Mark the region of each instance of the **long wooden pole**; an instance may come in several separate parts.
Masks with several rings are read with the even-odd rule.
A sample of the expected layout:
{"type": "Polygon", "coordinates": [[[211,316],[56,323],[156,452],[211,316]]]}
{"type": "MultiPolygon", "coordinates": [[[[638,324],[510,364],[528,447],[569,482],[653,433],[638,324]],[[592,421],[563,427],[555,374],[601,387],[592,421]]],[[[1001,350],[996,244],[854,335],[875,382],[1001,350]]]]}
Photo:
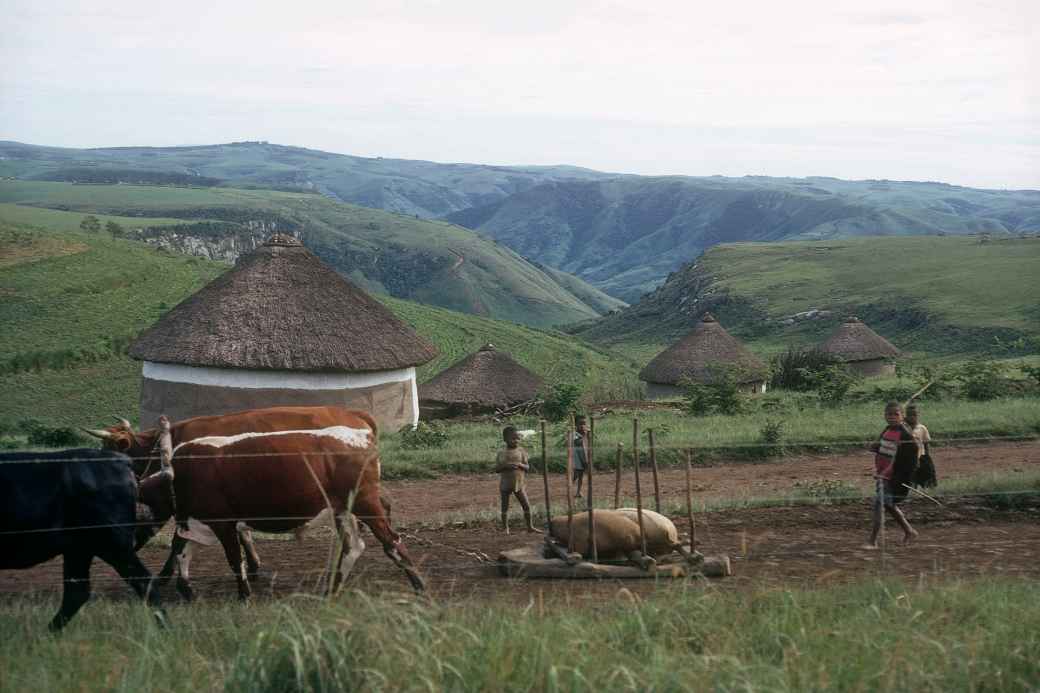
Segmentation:
{"type": "Polygon", "coordinates": [[[640,480],[639,448],[638,444],[639,426],[638,418],[633,418],[633,457],[635,473],[636,500],[637,502],[637,517],[640,535],[641,545],[643,555],[645,556],[647,552],[646,538],[643,517],[643,511],[640,480]]]}
{"type": "Polygon", "coordinates": [[[588,533],[591,550],[592,562],[598,562],[598,553],[596,537],[596,529],[594,521],[593,496],[593,455],[595,435],[595,419],[590,415],[588,419],[589,425],[589,433],[586,437],[585,443],[586,461],[586,491],[588,518],[588,533]]]}
{"type": "Polygon", "coordinates": [[[615,478],[614,509],[618,509],[620,506],[621,471],[623,459],[623,443],[617,443],[616,455],[615,478]]]}
{"type": "Polygon", "coordinates": [[[661,500],[658,471],[658,467],[656,459],[656,450],[655,446],[654,429],[648,429],[649,445],[649,455],[651,464],[655,501],[655,509],[657,513],[661,513],[661,500]]]}
{"type": "Polygon", "coordinates": [[[692,472],[691,451],[688,447],[686,451],[686,496],[687,514],[689,526],[690,540],[690,545],[689,549],[692,555],[695,551],[695,530],[692,501],[692,472]]]}
{"type": "Polygon", "coordinates": [[[567,436],[566,481],[567,509],[568,517],[567,521],[568,533],[568,552],[574,552],[573,514],[574,516],[573,489],[572,481],[573,469],[573,457],[574,453],[573,446],[573,429],[568,427],[567,436]]]}
{"type": "Polygon", "coordinates": [[[540,420],[541,436],[541,450],[542,472],[544,489],[545,505],[546,523],[547,529],[550,525],[551,517],[551,505],[549,485],[547,465],[547,451],[546,420],[540,420]]]}

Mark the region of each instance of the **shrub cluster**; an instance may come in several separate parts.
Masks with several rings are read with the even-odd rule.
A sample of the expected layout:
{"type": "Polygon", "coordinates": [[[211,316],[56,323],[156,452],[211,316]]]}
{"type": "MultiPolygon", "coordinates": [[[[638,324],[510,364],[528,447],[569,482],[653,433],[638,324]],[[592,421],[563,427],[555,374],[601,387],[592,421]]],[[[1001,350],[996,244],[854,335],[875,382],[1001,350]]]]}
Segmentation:
{"type": "Polygon", "coordinates": [[[542,417],[549,421],[556,422],[561,421],[573,414],[577,413],[577,406],[583,394],[580,386],[572,383],[558,383],[550,387],[548,391],[540,396],[543,402],[541,410],[542,417]]]}
{"type": "Polygon", "coordinates": [[[684,407],[687,412],[695,416],[704,416],[714,413],[726,415],[737,415],[747,410],[749,396],[742,390],[741,383],[747,382],[746,371],[736,366],[720,364],[709,364],[707,382],[699,382],[688,378],[680,380],[678,386],[684,391],[684,407]]]}
{"type": "Polygon", "coordinates": [[[399,430],[401,437],[401,447],[405,449],[423,449],[443,447],[448,441],[449,437],[443,427],[435,422],[431,423],[420,421],[416,426],[406,425],[399,430]]]}

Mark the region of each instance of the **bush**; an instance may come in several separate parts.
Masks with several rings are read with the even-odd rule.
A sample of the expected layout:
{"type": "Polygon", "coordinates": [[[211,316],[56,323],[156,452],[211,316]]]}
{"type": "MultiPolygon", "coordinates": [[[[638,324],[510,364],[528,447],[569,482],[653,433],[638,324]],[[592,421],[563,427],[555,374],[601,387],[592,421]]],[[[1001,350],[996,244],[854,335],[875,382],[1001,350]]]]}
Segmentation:
{"type": "Polygon", "coordinates": [[[704,383],[686,379],[680,380],[678,386],[683,389],[685,402],[684,407],[687,412],[695,416],[702,416],[714,413],[726,415],[735,415],[747,410],[748,395],[741,390],[741,382],[746,380],[744,371],[738,367],[719,364],[709,364],[708,382],[704,383]]]}
{"type": "Polygon", "coordinates": [[[542,416],[549,421],[558,422],[567,418],[572,414],[577,413],[577,404],[583,395],[580,386],[570,383],[559,383],[552,386],[548,392],[542,395],[543,404],[541,410],[542,416]]]}
{"type": "Polygon", "coordinates": [[[27,443],[32,446],[49,447],[66,447],[82,445],[88,440],[74,428],[66,427],[51,427],[36,419],[30,419],[19,421],[19,427],[27,436],[27,443]]]}
{"type": "Polygon", "coordinates": [[[807,391],[816,389],[816,375],[831,367],[841,363],[837,357],[817,349],[809,349],[805,350],[790,348],[785,352],[778,355],[772,360],[772,375],[770,381],[770,387],[801,391],[807,391]]]}
{"type": "Polygon", "coordinates": [[[1004,375],[1002,366],[996,362],[977,357],[961,366],[953,377],[959,382],[962,395],[968,399],[979,401],[987,401],[1008,394],[1008,383],[1004,375]]]}
{"type": "Polygon", "coordinates": [[[861,378],[844,364],[833,364],[820,371],[812,373],[809,379],[822,402],[829,405],[836,405],[842,403],[846,398],[850,390],[861,378]]]}
{"type": "Polygon", "coordinates": [[[448,435],[439,424],[420,421],[416,426],[406,425],[399,429],[401,437],[401,448],[408,449],[441,448],[448,442],[448,435]]]}

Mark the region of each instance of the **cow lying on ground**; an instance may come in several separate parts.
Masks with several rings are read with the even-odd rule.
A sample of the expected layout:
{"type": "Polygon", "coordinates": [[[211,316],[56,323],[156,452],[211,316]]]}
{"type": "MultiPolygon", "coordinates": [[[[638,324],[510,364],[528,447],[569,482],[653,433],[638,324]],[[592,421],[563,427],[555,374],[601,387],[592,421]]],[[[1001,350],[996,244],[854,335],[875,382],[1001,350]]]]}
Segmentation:
{"type": "MultiPolygon", "coordinates": [[[[593,515],[595,524],[597,553],[600,560],[629,560],[643,564],[642,546],[636,508],[623,508],[615,510],[595,510],[593,515]]],[[[642,510],[648,556],[658,557],[671,553],[680,547],[678,531],[670,519],[653,511],[642,510]]],[[[588,531],[588,512],[573,515],[573,550],[586,558],[592,558],[592,553],[588,531]]],[[[552,518],[550,525],[550,536],[562,546],[569,545],[568,517],[564,515],[552,518]]]]}
{"type": "MultiPolygon", "coordinates": [[[[179,528],[164,575],[176,564],[179,569],[178,588],[188,598],[191,594],[188,578],[192,531],[188,520],[207,525],[222,545],[243,598],[250,596],[249,578],[256,576],[260,559],[247,547],[245,568],[242,564],[242,526],[268,532],[288,532],[300,528],[330,505],[343,536],[342,560],[349,570],[364,547],[352,530],[357,524],[343,521],[353,494],[352,513],[369,527],[389,558],[400,566],[418,592],[425,587],[393,528],[380,496],[376,422],[367,413],[336,407],[280,407],[220,416],[198,417],[173,424],[169,430],[174,478],[172,490],[163,473],[142,480],[141,495],[156,508],[156,520],[176,515],[179,528]]],[[[139,470],[159,470],[158,455],[154,452],[160,439],[158,429],[137,433],[123,425],[94,433],[106,439],[106,446],[121,448],[136,458],[139,470]]],[[[332,585],[337,587],[344,573],[337,565],[332,585]]]]}
{"type": "Polygon", "coordinates": [[[60,555],[64,558],[64,585],[61,607],[50,623],[50,630],[60,630],[90,597],[90,566],[95,555],[111,565],[139,596],[146,599],[160,621],[164,620],[156,593],[150,589],[152,576],[134,551],[155,532],[155,526],[136,526],[136,507],[138,486],[127,457],[118,453],[88,449],[75,449],[62,452],[25,452],[0,454],[0,569],[25,569],[60,555]]]}

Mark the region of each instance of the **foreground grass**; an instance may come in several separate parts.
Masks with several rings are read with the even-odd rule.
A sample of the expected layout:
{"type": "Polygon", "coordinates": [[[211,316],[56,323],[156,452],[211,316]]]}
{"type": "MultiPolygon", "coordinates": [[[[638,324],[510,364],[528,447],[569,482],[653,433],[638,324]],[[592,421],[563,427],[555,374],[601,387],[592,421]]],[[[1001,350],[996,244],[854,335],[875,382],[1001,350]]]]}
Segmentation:
{"type": "Polygon", "coordinates": [[[592,609],[571,609],[558,602],[544,605],[532,582],[530,602],[500,606],[495,618],[488,618],[488,604],[443,605],[347,592],[331,603],[306,596],[244,608],[231,602],[171,607],[172,630],[157,630],[145,609],[132,603],[92,602],[60,638],[44,635],[43,627],[55,603],[20,600],[0,605],[0,638],[3,642],[0,688],[7,690],[319,691],[336,690],[748,690],[1027,691],[1040,679],[1040,607],[1032,582],[989,580],[982,582],[924,583],[876,582],[811,591],[773,589],[726,593],[692,583],[665,588],[644,601],[623,589],[592,609]]]}

